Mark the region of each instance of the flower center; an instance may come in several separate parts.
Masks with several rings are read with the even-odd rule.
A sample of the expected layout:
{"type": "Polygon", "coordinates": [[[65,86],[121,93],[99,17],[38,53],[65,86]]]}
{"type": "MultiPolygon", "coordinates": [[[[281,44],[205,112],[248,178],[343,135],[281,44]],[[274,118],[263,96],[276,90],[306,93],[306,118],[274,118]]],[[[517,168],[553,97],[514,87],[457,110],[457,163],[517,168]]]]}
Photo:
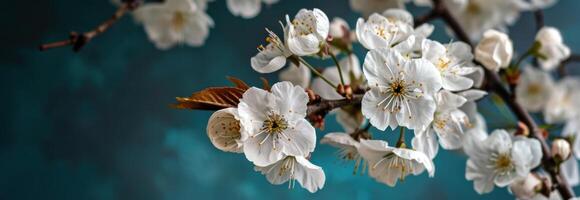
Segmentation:
{"type": "Polygon", "coordinates": [[[288,128],[288,125],[286,120],[281,115],[277,114],[269,114],[268,119],[264,121],[262,128],[262,130],[268,133],[273,134],[277,134],[281,133],[288,128]]]}
{"type": "Polygon", "coordinates": [[[314,32],[314,28],[315,20],[313,16],[307,16],[307,17],[299,19],[294,19],[292,22],[293,26],[294,25],[296,33],[301,36],[303,36],[311,34],[314,32]]]}
{"type": "Polygon", "coordinates": [[[390,84],[390,90],[393,94],[395,96],[401,96],[405,94],[406,92],[405,81],[403,80],[396,80],[390,84]]]}
{"type": "Polygon", "coordinates": [[[515,167],[512,162],[511,157],[508,153],[497,154],[493,153],[491,157],[491,161],[493,162],[493,167],[496,173],[505,174],[506,174],[512,171],[515,167]]]}
{"type": "Polygon", "coordinates": [[[181,31],[185,27],[186,21],[185,15],[184,13],[180,11],[176,11],[173,16],[173,17],[171,21],[172,26],[175,31],[181,31]]]}
{"type": "Polygon", "coordinates": [[[535,84],[530,84],[527,89],[528,94],[532,95],[536,95],[540,94],[542,90],[542,86],[540,84],[534,83],[535,84]]]}
{"type": "Polygon", "coordinates": [[[481,12],[481,8],[480,5],[472,0],[470,0],[466,8],[467,12],[474,15],[479,14],[481,12]]]}
{"type": "Polygon", "coordinates": [[[449,66],[451,62],[452,61],[448,58],[446,57],[442,57],[438,59],[437,65],[436,65],[440,72],[441,71],[445,71],[449,66]]]}

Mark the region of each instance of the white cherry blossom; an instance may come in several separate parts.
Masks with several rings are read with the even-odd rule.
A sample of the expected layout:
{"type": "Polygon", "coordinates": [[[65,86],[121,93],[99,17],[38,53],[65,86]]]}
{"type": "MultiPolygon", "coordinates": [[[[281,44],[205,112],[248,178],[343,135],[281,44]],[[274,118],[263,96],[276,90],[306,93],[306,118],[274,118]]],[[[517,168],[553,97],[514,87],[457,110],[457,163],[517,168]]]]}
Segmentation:
{"type": "Polygon", "coordinates": [[[397,148],[389,146],[387,142],[379,140],[366,140],[362,139],[359,144],[358,151],[363,158],[368,162],[368,167],[369,175],[377,181],[388,185],[392,187],[396,185],[398,179],[404,180],[405,177],[411,174],[418,175],[427,170],[429,177],[433,177],[435,172],[434,164],[424,153],[404,148],[397,148]]]}
{"type": "Polygon", "coordinates": [[[203,45],[209,34],[209,28],[213,27],[214,23],[212,19],[192,0],[168,0],[162,3],[148,3],[141,6],[134,12],[136,20],[144,25],[145,29],[150,40],[154,43],[157,48],[165,50],[179,44],[185,44],[196,47],[203,45]]]}
{"type": "Polygon", "coordinates": [[[512,139],[510,135],[504,130],[495,130],[487,138],[483,139],[479,137],[471,137],[464,146],[464,151],[469,157],[466,169],[466,176],[467,180],[473,180],[475,190],[480,194],[488,193],[492,191],[495,185],[499,187],[504,187],[512,183],[519,178],[524,178],[529,173],[531,169],[539,165],[541,160],[542,154],[540,143],[535,139],[526,138],[520,137],[512,139]]]}
{"type": "Polygon", "coordinates": [[[323,11],[316,8],[312,10],[302,9],[296,14],[292,22],[287,14],[286,17],[285,37],[287,45],[291,52],[299,56],[304,56],[313,55],[319,52],[321,47],[326,41],[329,34],[330,24],[329,19],[323,11]]]}
{"type": "Polygon", "coordinates": [[[251,58],[251,65],[254,70],[261,73],[271,73],[277,71],[286,65],[287,60],[292,54],[286,45],[275,33],[268,29],[266,29],[269,35],[265,40],[269,43],[265,47],[261,45],[258,48],[259,53],[251,58]]]}
{"type": "Polygon", "coordinates": [[[486,30],[492,29],[507,30],[507,25],[513,25],[519,16],[520,10],[520,6],[513,0],[443,0],[451,14],[458,22],[472,40],[478,40],[486,30]]]}
{"type": "Polygon", "coordinates": [[[475,49],[475,59],[480,62],[483,66],[492,71],[497,72],[502,68],[507,68],[511,61],[513,54],[513,45],[511,40],[507,34],[503,33],[492,29],[485,32],[482,39],[478,44],[475,49]]]}
{"type": "Polygon", "coordinates": [[[552,70],[556,68],[561,62],[569,57],[571,53],[569,48],[563,43],[563,39],[561,34],[559,30],[553,27],[542,27],[538,32],[536,36],[536,41],[540,43],[541,45],[537,52],[546,57],[543,59],[538,59],[540,66],[545,70],[552,70]]]}
{"type": "Polygon", "coordinates": [[[531,173],[529,173],[526,177],[517,179],[512,183],[511,183],[509,187],[509,191],[518,199],[531,199],[535,197],[535,196],[539,194],[538,192],[542,187],[542,181],[538,176],[538,175],[531,173]]]}
{"type": "Polygon", "coordinates": [[[473,87],[473,80],[465,76],[475,72],[476,68],[472,62],[473,58],[473,54],[471,52],[471,48],[468,44],[461,42],[455,42],[445,45],[435,41],[427,39],[424,39],[422,46],[422,56],[435,65],[441,74],[442,82],[442,87],[447,90],[454,91],[458,91],[467,89],[473,87]]]}
{"type": "Polygon", "coordinates": [[[435,97],[437,108],[435,112],[433,122],[423,131],[416,131],[415,136],[412,141],[413,147],[417,150],[423,152],[432,159],[437,155],[439,145],[449,150],[462,148],[463,140],[464,130],[469,124],[469,120],[466,114],[458,108],[468,101],[464,97],[457,95],[445,90],[441,90],[435,97]]]}
{"type": "Polygon", "coordinates": [[[227,0],[226,2],[229,10],[232,14],[236,16],[240,16],[247,19],[252,18],[258,15],[261,9],[261,4],[262,2],[268,5],[270,5],[274,3],[276,3],[280,0],[227,0]]]}
{"type": "Polygon", "coordinates": [[[265,175],[268,181],[273,184],[278,185],[288,182],[289,188],[293,188],[296,181],[304,188],[313,193],[323,188],[325,181],[325,174],[321,167],[315,165],[302,156],[286,156],[286,157],[273,164],[264,167],[256,166],[255,170],[260,172],[265,175]]]}
{"type": "Polygon", "coordinates": [[[238,112],[236,108],[227,108],[225,109],[219,110],[212,114],[208,122],[207,127],[207,134],[210,140],[215,147],[223,151],[230,152],[241,153],[243,152],[242,145],[242,141],[246,139],[246,137],[241,128],[238,112]]]}
{"type": "Polygon", "coordinates": [[[572,77],[567,77],[560,80],[552,90],[551,96],[549,97],[543,112],[544,114],[545,121],[549,123],[559,123],[564,122],[569,119],[580,116],[580,79],[572,77]]]}
{"type": "Polygon", "coordinates": [[[536,69],[531,66],[524,67],[520,76],[520,80],[517,86],[515,91],[516,95],[516,101],[523,107],[527,110],[531,112],[535,112],[542,111],[551,93],[554,86],[554,82],[551,76],[547,73],[543,71],[536,69]]]}
{"type": "Polygon", "coordinates": [[[361,166],[363,159],[358,152],[359,142],[354,139],[351,135],[345,133],[339,132],[334,132],[330,133],[326,133],[319,143],[324,144],[328,144],[339,149],[338,154],[341,159],[348,161],[355,161],[355,167],[354,172],[357,172],[361,166]]]}
{"type": "Polygon", "coordinates": [[[308,97],[304,89],[298,86],[294,86],[289,82],[279,82],[272,86],[271,92],[253,87],[247,90],[243,95],[238,106],[238,111],[241,123],[247,133],[248,137],[243,144],[243,150],[246,158],[258,166],[265,166],[270,165],[282,159],[285,155],[298,156],[306,156],[314,150],[316,137],[315,131],[311,124],[305,119],[308,99],[308,97]]]}
{"type": "Polygon", "coordinates": [[[356,27],[356,33],[357,39],[361,45],[370,50],[380,48],[392,47],[408,38],[413,32],[413,27],[406,19],[404,11],[398,12],[391,11],[390,14],[393,14],[388,17],[375,13],[370,16],[367,21],[361,18],[358,19],[356,27]]]}
{"type": "Polygon", "coordinates": [[[404,126],[410,129],[417,129],[421,130],[427,127],[432,121],[436,106],[433,96],[441,87],[441,77],[435,66],[425,59],[416,59],[408,60],[392,49],[382,48],[369,51],[366,56],[363,66],[364,74],[369,84],[370,90],[365,93],[362,102],[362,114],[369,119],[371,124],[380,130],[384,130],[388,127],[394,129],[399,126],[404,126]]]}

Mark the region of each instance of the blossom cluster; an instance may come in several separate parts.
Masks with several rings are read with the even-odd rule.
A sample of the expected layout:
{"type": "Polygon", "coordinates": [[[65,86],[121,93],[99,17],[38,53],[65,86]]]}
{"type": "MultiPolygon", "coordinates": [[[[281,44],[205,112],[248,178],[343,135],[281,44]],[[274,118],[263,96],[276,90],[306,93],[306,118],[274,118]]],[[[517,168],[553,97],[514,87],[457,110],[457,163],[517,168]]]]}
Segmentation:
{"type": "MultiPolygon", "coordinates": [[[[371,0],[351,2],[352,7],[366,17],[357,19],[354,29],[343,19],[337,17],[332,20],[320,9],[302,9],[292,18],[288,15],[280,21],[282,36],[267,28],[266,45],[259,45],[257,54],[250,59],[252,69],[260,73],[279,72],[280,81],[269,88],[246,88],[237,105],[217,111],[209,118],[207,133],[214,146],[226,152],[243,153],[249,162],[273,184],[288,183],[291,188],[296,182],[312,193],[324,187],[325,173],[322,168],[311,163],[311,154],[316,148],[317,128],[323,129],[325,114],[316,113],[310,109],[321,101],[350,102],[330,110],[345,131],[324,134],[320,142],[337,148],[340,158],[354,163],[355,172],[365,172],[378,182],[393,186],[410,175],[418,175],[426,172],[431,178],[436,174],[433,161],[441,148],[445,150],[460,150],[467,155],[465,179],[472,181],[476,192],[482,194],[491,192],[495,187],[506,187],[519,199],[560,197],[546,182],[553,181],[542,168],[542,158],[550,156],[572,186],[580,182],[577,161],[571,155],[580,158],[580,127],[580,78],[566,77],[555,82],[552,71],[572,54],[556,28],[547,26],[540,29],[530,49],[520,56],[514,56],[514,46],[505,29],[523,11],[541,9],[553,4],[547,1],[499,1],[492,3],[477,0],[455,1],[444,1],[450,12],[466,30],[469,36],[480,41],[473,47],[468,43],[459,41],[444,43],[430,39],[435,26],[425,23],[416,25],[413,16],[402,8],[406,1],[392,1],[387,5],[371,0]],[[565,124],[562,133],[553,140],[551,155],[543,155],[543,144],[535,136],[531,137],[528,127],[521,124],[489,131],[483,115],[478,111],[477,101],[488,96],[485,73],[496,73],[506,78],[516,101],[528,112],[536,113],[549,125],[565,124]],[[388,135],[399,132],[399,139],[393,142],[373,138],[371,127],[388,135]],[[333,66],[317,68],[307,61],[313,59],[333,61],[333,66]],[[352,47],[358,43],[365,49],[364,59],[359,59],[352,47]],[[405,138],[406,133],[413,133],[409,146],[405,138]],[[532,56],[538,63],[528,62],[528,56],[532,56]]],[[[434,6],[428,1],[414,0],[415,5],[434,6]]],[[[243,11],[236,11],[241,16],[251,15],[243,11]]]]}

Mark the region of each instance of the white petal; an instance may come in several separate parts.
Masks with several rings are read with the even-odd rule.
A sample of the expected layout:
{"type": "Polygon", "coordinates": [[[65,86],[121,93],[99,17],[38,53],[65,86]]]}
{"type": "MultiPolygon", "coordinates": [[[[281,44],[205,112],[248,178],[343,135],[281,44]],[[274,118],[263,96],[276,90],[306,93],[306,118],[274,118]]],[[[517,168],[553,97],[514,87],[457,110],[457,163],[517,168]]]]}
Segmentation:
{"type": "Polygon", "coordinates": [[[308,156],[310,152],[314,151],[315,146],[316,142],[316,133],[314,128],[306,119],[300,119],[294,127],[290,127],[281,134],[285,134],[285,136],[281,136],[281,139],[278,140],[281,146],[282,150],[281,150],[285,155],[298,156],[308,156]]]}
{"type": "Polygon", "coordinates": [[[229,152],[242,153],[242,144],[239,140],[245,140],[246,138],[242,138],[242,134],[240,128],[240,123],[238,117],[237,108],[227,108],[214,112],[208,121],[207,130],[207,134],[210,140],[215,147],[223,151],[229,152]]]}
{"type": "Polygon", "coordinates": [[[561,164],[561,173],[572,187],[577,186],[580,182],[580,178],[578,166],[578,161],[575,159],[568,159],[568,160],[561,164]]]}
{"type": "Polygon", "coordinates": [[[325,176],[324,172],[321,167],[314,165],[307,160],[303,157],[295,157],[298,164],[295,173],[295,177],[297,181],[301,184],[303,188],[307,189],[309,192],[313,193],[317,191],[318,189],[322,189],[324,185],[325,181],[325,176]]]}
{"type": "Polygon", "coordinates": [[[261,0],[227,0],[227,6],[229,10],[232,14],[236,16],[240,16],[244,18],[252,18],[256,16],[260,11],[261,7],[261,0]]]}
{"type": "Polygon", "coordinates": [[[304,90],[304,89],[299,86],[295,86],[291,83],[286,81],[275,83],[271,88],[272,94],[276,96],[276,105],[279,112],[278,114],[285,116],[286,120],[291,121],[302,119],[306,117],[307,106],[308,100],[308,96],[304,90]]]}
{"type": "MultiPolygon", "coordinates": [[[[375,89],[371,88],[371,90],[366,92],[364,96],[362,102],[362,113],[365,117],[369,119],[371,124],[378,129],[383,131],[390,126],[394,130],[398,126],[397,122],[396,115],[386,110],[382,107],[378,105],[382,100],[387,97],[380,93],[379,89],[375,89]]],[[[435,108],[433,101],[433,112],[435,108]]],[[[432,119],[432,113],[431,116],[432,119]]]]}
{"type": "Polygon", "coordinates": [[[433,129],[429,128],[427,130],[418,134],[415,134],[415,136],[412,140],[412,144],[414,149],[418,151],[424,152],[428,157],[432,159],[436,156],[438,151],[439,145],[435,136],[433,129]]]}

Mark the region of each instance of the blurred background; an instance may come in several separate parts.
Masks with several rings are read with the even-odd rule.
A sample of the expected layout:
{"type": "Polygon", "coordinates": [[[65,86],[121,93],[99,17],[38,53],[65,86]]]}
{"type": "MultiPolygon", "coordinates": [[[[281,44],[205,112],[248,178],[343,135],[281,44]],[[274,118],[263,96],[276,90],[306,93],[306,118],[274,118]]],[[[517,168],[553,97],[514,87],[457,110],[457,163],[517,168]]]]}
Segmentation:
{"type": "MultiPolygon", "coordinates": [[[[466,157],[457,152],[441,151],[435,160],[437,176],[430,178],[425,174],[409,177],[394,188],[378,183],[365,175],[353,175],[353,163],[343,163],[336,156],[334,147],[318,144],[311,161],[325,170],[326,184],[322,190],[312,195],[300,187],[288,190],[287,185],[271,185],[263,176],[256,172],[243,155],[221,152],[213,147],[206,136],[205,128],[210,112],[179,110],[168,108],[176,96],[186,96],[205,87],[227,85],[226,75],[236,76],[258,86],[260,75],[251,69],[249,60],[256,52],[256,46],[264,42],[266,26],[282,35],[278,22],[287,13],[292,16],[301,8],[321,8],[331,19],[336,16],[344,17],[352,27],[359,15],[351,11],[347,0],[285,0],[264,9],[255,19],[247,20],[232,16],[227,9],[224,0],[217,0],[209,4],[209,13],[216,25],[204,47],[177,47],[167,51],[159,51],[148,40],[142,26],[136,25],[131,17],[124,18],[107,32],[94,40],[79,53],[74,53],[67,47],[39,53],[36,48],[38,44],[65,38],[70,30],[86,31],[113,14],[115,7],[107,0],[51,0],[47,1],[3,1],[0,66],[1,107],[0,114],[0,199],[177,199],[380,199],[514,199],[505,188],[497,188],[490,194],[480,196],[473,190],[473,183],[464,180],[466,157]]],[[[561,29],[566,44],[575,52],[580,52],[580,26],[578,12],[580,1],[561,0],[558,4],[545,11],[545,24],[561,29]]],[[[509,28],[516,48],[521,53],[531,45],[535,34],[533,14],[524,12],[516,25],[509,28]]],[[[514,122],[513,116],[502,114],[488,99],[481,102],[482,112],[488,119],[489,127],[510,127],[514,122]]],[[[450,41],[441,23],[436,21],[437,28],[432,38],[442,42],[450,41]]],[[[327,132],[340,130],[332,115],[324,131],[318,131],[318,140],[327,132]]],[[[393,142],[397,135],[373,130],[375,135],[384,135],[393,142]]],[[[409,7],[413,14],[419,16],[428,10],[409,7]]],[[[267,78],[274,82],[277,78],[277,74],[267,74],[267,78]]],[[[363,50],[359,48],[357,52],[362,61],[363,50]]],[[[569,68],[579,72],[577,65],[569,68]]],[[[330,60],[321,66],[332,65],[330,60]]]]}

